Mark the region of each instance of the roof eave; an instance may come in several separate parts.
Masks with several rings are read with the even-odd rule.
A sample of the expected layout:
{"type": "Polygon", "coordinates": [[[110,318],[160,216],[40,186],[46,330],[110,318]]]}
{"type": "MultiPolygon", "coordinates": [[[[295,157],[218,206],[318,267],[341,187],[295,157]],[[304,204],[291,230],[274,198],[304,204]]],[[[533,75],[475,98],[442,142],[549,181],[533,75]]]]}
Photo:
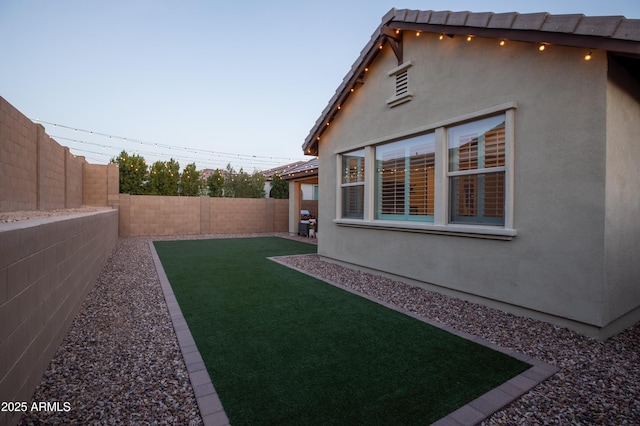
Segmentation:
{"type": "Polygon", "coordinates": [[[391,9],[383,18],[380,24],[312,128],[302,147],[305,154],[318,156],[318,144],[325,128],[330,124],[349,95],[352,89],[361,83],[366,69],[375,59],[380,51],[379,45],[386,43],[391,32],[397,30],[405,31],[409,30],[440,34],[473,36],[536,43],[547,43],[571,47],[605,50],[612,53],[628,56],[640,57],[640,44],[638,40],[638,20],[627,20],[623,17],[586,17],[582,15],[551,15],[547,13],[529,14],[507,13],[503,14],[460,12],[440,12],[391,9]],[[562,28],[556,31],[548,31],[549,20],[547,18],[558,20],[558,24],[569,25],[568,29],[562,28]],[[628,39],[617,34],[626,32],[630,35],[628,39]],[[606,26],[610,29],[611,35],[601,30],[606,26]],[[585,19],[589,21],[583,27],[579,26],[585,19]],[[522,23],[537,25],[529,28],[522,23]]]}

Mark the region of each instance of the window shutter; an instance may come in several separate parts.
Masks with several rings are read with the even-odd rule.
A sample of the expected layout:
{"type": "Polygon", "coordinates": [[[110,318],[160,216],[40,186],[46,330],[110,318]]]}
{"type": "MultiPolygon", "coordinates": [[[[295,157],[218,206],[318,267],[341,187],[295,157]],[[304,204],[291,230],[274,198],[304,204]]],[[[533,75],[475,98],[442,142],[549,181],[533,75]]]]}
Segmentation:
{"type": "Polygon", "coordinates": [[[423,145],[418,147],[412,147],[409,158],[410,172],[409,186],[410,188],[409,201],[410,215],[425,216],[433,216],[434,212],[434,197],[435,189],[434,182],[435,176],[434,172],[435,160],[435,154],[428,149],[428,146],[423,145]]]}

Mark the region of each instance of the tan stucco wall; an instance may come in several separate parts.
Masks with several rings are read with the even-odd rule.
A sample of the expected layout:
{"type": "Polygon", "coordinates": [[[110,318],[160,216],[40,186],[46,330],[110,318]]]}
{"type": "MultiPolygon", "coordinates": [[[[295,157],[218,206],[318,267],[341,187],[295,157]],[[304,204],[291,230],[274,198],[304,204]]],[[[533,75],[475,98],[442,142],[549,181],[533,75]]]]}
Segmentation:
{"type": "Polygon", "coordinates": [[[415,93],[412,101],[390,109],[385,102],[393,93],[395,80],[386,73],[397,65],[397,60],[388,46],[368,70],[364,84],[351,95],[320,140],[320,212],[319,253],[323,256],[377,270],[381,270],[468,298],[483,298],[506,309],[572,326],[586,332],[593,332],[608,323],[603,314],[603,289],[605,238],[605,165],[607,137],[607,59],[603,52],[595,51],[592,61],[584,61],[583,50],[552,46],[542,53],[531,43],[508,42],[505,47],[499,47],[496,39],[475,38],[470,43],[459,37],[438,40],[437,35],[422,34],[419,38],[405,33],[404,60],[415,63],[409,70],[409,89],[415,93]],[[511,242],[454,236],[343,227],[331,222],[336,216],[336,151],[469,114],[509,102],[517,103],[514,119],[514,207],[513,224],[518,234],[511,242]]]}
{"type": "Polygon", "coordinates": [[[605,254],[604,297],[607,305],[602,318],[607,322],[613,321],[623,316],[619,321],[618,328],[630,325],[640,318],[640,218],[640,144],[638,138],[640,134],[640,84],[637,78],[633,78],[613,60],[610,65],[609,82],[607,93],[607,149],[606,158],[607,170],[605,232],[605,254]]]}
{"type": "MultiPolygon", "coordinates": [[[[0,224],[0,401],[29,401],[45,370],[66,333],[99,272],[115,245],[118,237],[118,216],[116,210],[105,210],[96,212],[0,224]]],[[[21,413],[0,412],[0,424],[16,424],[21,413]]]]}

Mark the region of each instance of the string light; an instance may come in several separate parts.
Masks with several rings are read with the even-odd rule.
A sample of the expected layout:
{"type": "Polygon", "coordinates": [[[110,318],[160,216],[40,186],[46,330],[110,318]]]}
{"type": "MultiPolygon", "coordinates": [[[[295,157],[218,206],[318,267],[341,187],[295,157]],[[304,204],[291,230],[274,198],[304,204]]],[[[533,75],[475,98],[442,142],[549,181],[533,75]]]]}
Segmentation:
{"type": "MultiPolygon", "coordinates": [[[[544,52],[549,44],[548,42],[538,42],[537,45],[540,52],[544,52]]],[[[444,40],[446,34],[449,38],[454,38],[453,34],[438,33],[438,40],[444,40]]],[[[316,141],[320,141],[320,135],[323,131],[322,129],[316,128],[314,133],[316,134],[316,141]]],[[[498,46],[503,47],[507,44],[507,39],[498,39],[498,46]]],[[[584,60],[588,61],[592,59],[592,51],[588,51],[590,52],[584,56],[584,60]]],[[[467,43],[474,39],[474,35],[470,34],[466,36],[467,43]]],[[[421,30],[417,30],[415,33],[416,38],[420,36],[422,32],[421,30]]],[[[352,94],[355,90],[355,87],[353,86],[349,88],[349,89],[352,94]]],[[[364,70],[365,74],[370,69],[366,66],[364,70]]],[[[400,30],[396,28],[395,33],[399,35],[400,30]]],[[[336,107],[338,111],[342,108],[339,104],[336,107]]],[[[382,42],[378,46],[381,50],[383,47],[382,42]]],[[[311,154],[311,149],[308,149],[307,152],[311,154]]],[[[359,80],[356,82],[362,84],[363,82],[359,80]]],[[[330,123],[326,122],[327,127],[330,123]]],[[[359,77],[362,78],[362,75],[359,77]]]]}
{"type": "Polygon", "coordinates": [[[48,124],[57,129],[68,129],[74,133],[81,132],[87,133],[93,139],[84,141],[77,137],[69,138],[62,135],[47,135],[53,139],[70,141],[69,147],[74,155],[79,155],[98,163],[108,163],[121,152],[134,150],[134,155],[146,155],[164,160],[171,158],[189,163],[198,163],[198,167],[207,168],[217,168],[236,163],[231,159],[239,160],[245,169],[253,168],[257,170],[261,170],[285,163],[299,160],[294,158],[240,154],[220,152],[214,152],[210,150],[195,149],[151,142],[87,130],[45,121],[38,119],[34,121],[44,124],[48,124]],[[145,146],[154,147],[148,150],[131,148],[131,143],[136,143],[141,147],[145,146]],[[108,139],[109,142],[105,143],[93,138],[94,134],[108,139]],[[183,152],[185,155],[175,155],[170,152],[183,152]],[[100,157],[89,157],[88,154],[94,154],[100,157]],[[98,149],[92,150],[90,146],[94,146],[98,149]],[[120,145],[116,142],[120,140],[120,145]],[[115,145],[111,141],[116,141],[115,145]]]}

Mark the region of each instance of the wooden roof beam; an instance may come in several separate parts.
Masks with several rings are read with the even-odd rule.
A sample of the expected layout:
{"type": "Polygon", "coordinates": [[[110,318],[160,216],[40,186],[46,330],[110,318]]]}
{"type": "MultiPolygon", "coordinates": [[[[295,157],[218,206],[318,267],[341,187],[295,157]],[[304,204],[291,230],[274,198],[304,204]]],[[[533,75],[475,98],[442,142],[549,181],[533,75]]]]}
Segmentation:
{"type": "Polygon", "coordinates": [[[389,27],[390,26],[383,25],[381,28],[381,33],[391,47],[398,61],[398,65],[400,65],[404,62],[403,59],[403,35],[402,31],[396,32],[396,30],[389,27]]]}

